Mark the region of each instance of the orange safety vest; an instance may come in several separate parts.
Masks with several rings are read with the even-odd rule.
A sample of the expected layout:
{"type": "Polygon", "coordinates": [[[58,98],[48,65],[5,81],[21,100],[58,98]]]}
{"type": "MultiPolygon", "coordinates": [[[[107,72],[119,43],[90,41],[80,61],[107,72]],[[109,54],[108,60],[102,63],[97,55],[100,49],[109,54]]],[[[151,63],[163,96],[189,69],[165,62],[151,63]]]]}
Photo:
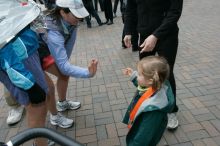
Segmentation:
{"type": "Polygon", "coordinates": [[[138,110],[144,101],[148,99],[154,94],[155,90],[151,87],[150,86],[147,90],[140,98],[137,102],[136,104],[130,113],[128,127],[130,129],[132,125],[136,114],[138,110]]]}

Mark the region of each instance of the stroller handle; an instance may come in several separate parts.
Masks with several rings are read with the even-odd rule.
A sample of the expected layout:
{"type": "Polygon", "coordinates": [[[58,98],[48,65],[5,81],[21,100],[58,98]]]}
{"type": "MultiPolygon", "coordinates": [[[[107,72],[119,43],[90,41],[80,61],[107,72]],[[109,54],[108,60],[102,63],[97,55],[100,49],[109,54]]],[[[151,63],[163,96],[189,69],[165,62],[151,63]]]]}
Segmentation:
{"type": "Polygon", "coordinates": [[[83,146],[83,145],[70,138],[58,133],[55,131],[51,129],[45,128],[31,128],[33,129],[28,129],[22,132],[17,134],[16,136],[12,137],[10,141],[8,143],[7,141],[7,146],[16,146],[20,145],[29,140],[35,138],[40,137],[47,138],[54,141],[55,142],[63,146],[83,146]]]}

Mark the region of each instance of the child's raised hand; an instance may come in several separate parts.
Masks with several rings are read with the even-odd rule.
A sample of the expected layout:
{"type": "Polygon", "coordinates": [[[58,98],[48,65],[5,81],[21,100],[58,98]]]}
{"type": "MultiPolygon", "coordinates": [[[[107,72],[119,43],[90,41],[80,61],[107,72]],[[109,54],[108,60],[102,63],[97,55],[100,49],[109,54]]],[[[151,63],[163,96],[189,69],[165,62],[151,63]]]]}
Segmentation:
{"type": "Polygon", "coordinates": [[[130,68],[127,68],[122,70],[124,75],[126,75],[131,76],[133,72],[134,71],[130,68]]]}
{"type": "Polygon", "coordinates": [[[93,77],[96,73],[97,69],[98,61],[97,59],[92,59],[89,64],[88,66],[89,74],[90,72],[90,77],[93,77]]]}

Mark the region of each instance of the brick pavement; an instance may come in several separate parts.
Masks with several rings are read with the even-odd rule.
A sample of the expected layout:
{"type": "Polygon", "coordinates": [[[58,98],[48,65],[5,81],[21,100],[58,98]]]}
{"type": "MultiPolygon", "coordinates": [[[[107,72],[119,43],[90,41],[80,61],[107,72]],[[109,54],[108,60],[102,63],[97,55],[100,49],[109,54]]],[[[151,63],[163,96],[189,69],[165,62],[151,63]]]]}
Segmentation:
{"type": "MultiPolygon", "coordinates": [[[[220,11],[220,0],[184,0],[184,7],[182,16],[179,23],[180,29],[180,44],[175,67],[175,71],[177,87],[177,100],[180,110],[178,115],[180,126],[175,132],[166,131],[159,145],[184,146],[201,146],[205,145],[210,146],[220,145],[220,63],[219,59],[220,51],[219,47],[220,29],[220,21],[219,17],[220,11]]],[[[74,119],[75,125],[69,129],[63,129],[52,126],[48,123],[48,127],[55,129],[64,134],[71,137],[88,146],[102,146],[125,145],[125,137],[127,130],[126,126],[121,123],[122,118],[135,90],[135,88],[129,83],[129,79],[122,75],[121,69],[129,66],[134,68],[138,59],[138,54],[131,52],[131,50],[123,50],[120,43],[122,27],[121,21],[121,17],[117,17],[114,21],[115,25],[98,27],[94,19],[92,19],[93,25],[93,29],[87,29],[85,23],[81,23],[79,28],[78,37],[74,52],[71,58],[72,63],[81,66],[87,66],[87,61],[94,57],[99,58],[99,66],[97,74],[93,79],[71,79],[68,89],[68,98],[81,101],[82,106],[79,110],[64,112],[67,116],[74,119]]],[[[0,141],[6,141],[18,132],[24,130],[26,123],[24,119],[16,125],[9,127],[5,122],[9,108],[5,104],[4,98],[0,98],[0,106],[1,110],[0,117],[0,141]]],[[[102,11],[99,13],[104,22],[104,17],[102,11]]],[[[2,95],[2,85],[0,85],[0,95],[2,95]]],[[[25,145],[29,146],[32,142],[27,142],[25,145]]]]}

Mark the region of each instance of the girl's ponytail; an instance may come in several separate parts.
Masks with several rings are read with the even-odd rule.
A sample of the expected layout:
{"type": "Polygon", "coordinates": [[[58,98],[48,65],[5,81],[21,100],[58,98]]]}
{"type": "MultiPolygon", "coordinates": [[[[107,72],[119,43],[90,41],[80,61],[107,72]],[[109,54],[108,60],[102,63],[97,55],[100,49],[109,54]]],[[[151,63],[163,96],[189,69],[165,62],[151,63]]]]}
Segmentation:
{"type": "Polygon", "coordinates": [[[157,90],[158,89],[162,86],[161,85],[160,78],[157,71],[155,71],[152,78],[153,79],[152,84],[152,88],[157,90]]]}

